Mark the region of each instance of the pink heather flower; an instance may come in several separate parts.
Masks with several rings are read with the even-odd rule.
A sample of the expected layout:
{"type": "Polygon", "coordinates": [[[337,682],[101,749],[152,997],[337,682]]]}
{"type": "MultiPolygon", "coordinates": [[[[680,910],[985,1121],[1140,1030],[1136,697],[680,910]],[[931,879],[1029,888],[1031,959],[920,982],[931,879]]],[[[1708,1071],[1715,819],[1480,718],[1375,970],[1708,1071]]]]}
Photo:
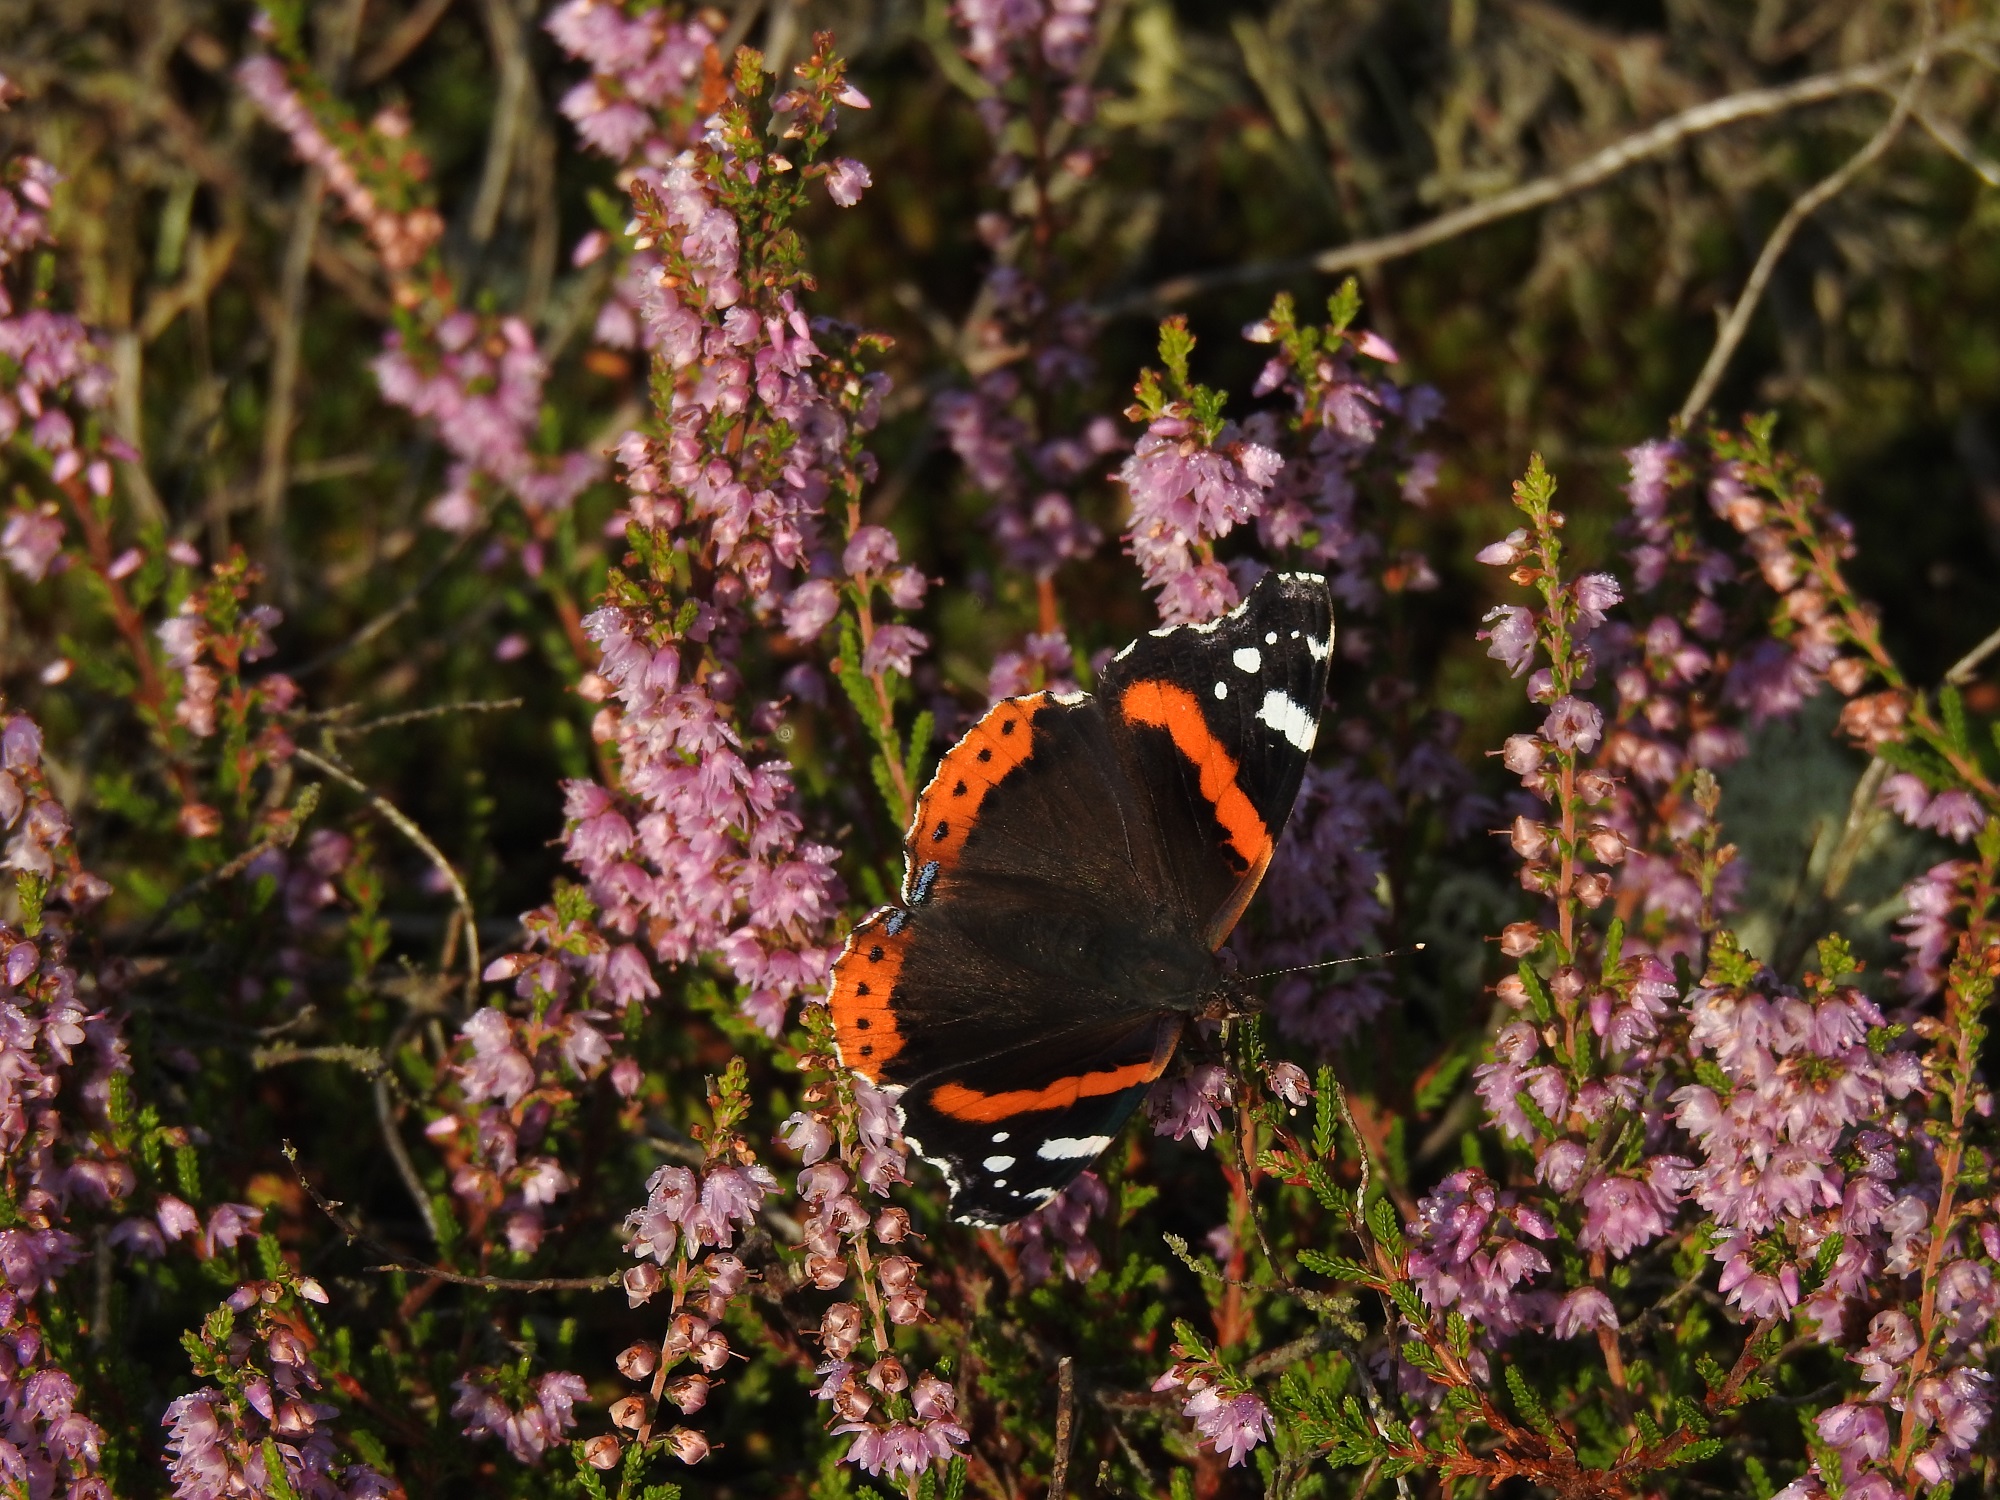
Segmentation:
{"type": "Polygon", "coordinates": [[[1263,510],[1266,494],[1284,463],[1277,454],[1254,443],[1226,442],[1214,448],[1200,445],[1181,418],[1155,419],[1116,476],[1127,488],[1132,515],[1127,548],[1139,565],[1147,587],[1158,591],[1162,616],[1168,623],[1214,618],[1238,602],[1235,587],[1219,564],[1197,562],[1193,549],[1255,519],[1263,510]]]}
{"type": "Polygon", "coordinates": [[[1211,1138],[1223,1131],[1220,1108],[1232,1099],[1227,1072],[1219,1065],[1201,1064],[1185,1074],[1160,1081],[1148,1096],[1146,1107],[1154,1123],[1155,1133],[1179,1140],[1192,1136],[1198,1147],[1205,1149],[1211,1138]]]}
{"type": "Polygon", "coordinates": [[[1247,1392],[1227,1397],[1211,1386],[1195,1392],[1183,1408],[1183,1415],[1191,1418],[1202,1440],[1210,1444],[1219,1455],[1227,1454],[1229,1467],[1241,1464],[1253,1448],[1272,1437],[1271,1413],[1254,1393],[1247,1392]]]}
{"type": "Polygon", "coordinates": [[[1502,540],[1488,545],[1476,554],[1476,561],[1491,566],[1511,567],[1527,552],[1528,532],[1522,528],[1515,528],[1502,540]]]}
{"type": "Polygon", "coordinates": [[[1487,654],[1507,666],[1511,675],[1518,677],[1527,669],[1532,660],[1536,639],[1536,618],[1533,611],[1522,606],[1500,605],[1489,611],[1484,618],[1490,628],[1478,633],[1477,638],[1489,641],[1487,654]]]}
{"type": "Polygon", "coordinates": [[[1586,1183],[1581,1194],[1586,1217],[1578,1237],[1579,1246],[1588,1251],[1607,1250],[1618,1260],[1667,1231],[1670,1207],[1647,1181],[1602,1173],[1586,1183]]]}
{"type": "Polygon", "coordinates": [[[839,611],[840,597],[838,586],[829,580],[817,579],[800,585],[787,599],[783,612],[785,631],[795,642],[808,643],[816,639],[832,621],[839,611]]]}
{"type": "Polygon", "coordinates": [[[473,1060],[461,1068],[468,1097],[474,1101],[497,1097],[510,1109],[535,1086],[535,1070],[530,1060],[515,1047],[512,1023],[504,1011],[489,1007],[477,1012],[464,1023],[462,1031],[472,1044],[473,1060]]]}
{"type": "Polygon", "coordinates": [[[888,624],[877,627],[863,653],[862,671],[871,676],[890,672],[906,677],[911,674],[915,657],[928,647],[928,637],[912,627],[899,624],[888,624]]]}
{"type": "Polygon", "coordinates": [[[1668,472],[1671,462],[1679,453],[1678,443],[1655,438],[1625,451],[1630,478],[1624,490],[1637,520],[1643,527],[1663,520],[1668,498],[1668,472]]]}
{"type": "Polygon", "coordinates": [[[1596,1287],[1587,1286],[1576,1289],[1565,1296],[1558,1307],[1553,1326],[1554,1335],[1560,1339],[1570,1339],[1598,1328],[1616,1329],[1618,1325],[1615,1311],[1607,1295],[1596,1287]]]}
{"type": "Polygon", "coordinates": [[[1986,819],[1984,811],[1971,793],[1953,788],[1940,793],[1932,800],[1925,819],[1927,825],[1946,837],[1960,843],[1969,842],[1983,828],[1986,819]]]}
{"type": "Polygon", "coordinates": [[[1601,711],[1588,701],[1566,696],[1554,703],[1540,730],[1542,737],[1561,750],[1587,753],[1596,747],[1601,734],[1603,722],[1601,711]]]}
{"type": "Polygon", "coordinates": [[[1902,821],[1914,827],[1928,827],[1926,819],[1931,800],[1930,790],[1920,778],[1910,772],[1896,772],[1887,777],[1882,784],[1878,795],[1881,802],[1895,812],[1902,821]]]}
{"type": "Polygon", "coordinates": [[[1581,632],[1593,631],[1604,623],[1607,611],[1622,601],[1622,591],[1618,579],[1607,573],[1588,573],[1579,578],[1573,586],[1573,597],[1578,613],[1577,624],[1581,632]]]}
{"type": "Polygon", "coordinates": [[[899,548],[893,533],[878,525],[866,525],[858,528],[845,546],[842,560],[844,569],[850,576],[859,577],[884,574],[899,561],[899,548]]]}
{"type": "Polygon", "coordinates": [[[899,610],[912,610],[920,605],[930,585],[930,580],[917,568],[903,568],[891,575],[888,582],[887,591],[891,604],[899,610]]]}
{"type": "Polygon", "coordinates": [[[61,550],[64,538],[64,526],[51,509],[17,509],[9,518],[0,534],[0,554],[15,571],[31,582],[39,582],[44,578],[61,550]]]}
{"type": "Polygon", "coordinates": [[[866,166],[859,162],[848,158],[840,158],[833,162],[826,176],[828,190],[835,203],[844,207],[852,206],[858,202],[864,190],[872,185],[872,178],[866,166]]]}

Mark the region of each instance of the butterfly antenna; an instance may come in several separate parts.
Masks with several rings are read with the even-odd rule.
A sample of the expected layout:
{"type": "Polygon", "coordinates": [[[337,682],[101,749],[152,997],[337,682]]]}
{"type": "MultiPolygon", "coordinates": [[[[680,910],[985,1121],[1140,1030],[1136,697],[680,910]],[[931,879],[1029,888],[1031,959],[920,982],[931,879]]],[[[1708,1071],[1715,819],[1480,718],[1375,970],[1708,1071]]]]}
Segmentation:
{"type": "Polygon", "coordinates": [[[1423,951],[1427,945],[1419,941],[1404,949],[1393,949],[1377,953],[1336,959],[1239,976],[1245,982],[1344,965],[1393,958],[1407,953],[1423,951]]]}

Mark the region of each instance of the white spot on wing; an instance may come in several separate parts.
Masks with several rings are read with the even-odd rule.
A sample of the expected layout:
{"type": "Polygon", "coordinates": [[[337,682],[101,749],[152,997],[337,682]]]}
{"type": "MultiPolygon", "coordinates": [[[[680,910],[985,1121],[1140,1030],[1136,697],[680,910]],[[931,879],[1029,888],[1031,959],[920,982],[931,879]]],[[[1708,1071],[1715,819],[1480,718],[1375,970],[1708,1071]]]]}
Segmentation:
{"type": "Polygon", "coordinates": [[[1278,640],[1278,634],[1274,630],[1266,633],[1265,640],[1266,644],[1275,644],[1278,640]]]}
{"type": "Polygon", "coordinates": [[[1284,693],[1275,689],[1268,692],[1256,715],[1257,719],[1281,735],[1302,753],[1310,752],[1316,740],[1317,717],[1284,693]]]}
{"type": "Polygon", "coordinates": [[[1227,684],[1219,680],[1214,685],[1214,696],[1219,701],[1227,700],[1228,692],[1227,684]]]}
{"type": "Polygon", "coordinates": [[[1097,1157],[1111,1142],[1109,1134],[1077,1138],[1053,1138],[1042,1143],[1037,1152],[1040,1158],[1048,1161],[1086,1159],[1097,1157]]]}
{"type": "Polygon", "coordinates": [[[1331,640],[1322,641],[1306,636],[1306,644],[1309,652],[1315,661],[1322,661],[1326,659],[1330,650],[1331,640]]]}
{"type": "Polygon", "coordinates": [[[1060,706],[1069,707],[1077,706],[1087,700],[1087,695],[1081,692],[1057,692],[1050,695],[1054,702],[1060,706]]]}
{"type": "Polygon", "coordinates": [[[1050,1187],[1040,1187],[1029,1192],[1025,1195],[1029,1201],[1038,1205],[1045,1204],[1056,1196],[1057,1189],[1050,1187]]]}
{"type": "Polygon", "coordinates": [[[1016,1158],[1006,1155],[996,1155],[985,1158],[981,1165],[986,1171],[996,1173],[1004,1172],[1013,1166],[1016,1158]]]}
{"type": "Polygon", "coordinates": [[[994,1144],[1000,1144],[1006,1142],[1010,1137],[1010,1133],[1003,1130],[994,1133],[991,1139],[994,1144]]]}
{"type": "Polygon", "coordinates": [[[1136,641],[1128,643],[1124,648],[1115,653],[1113,660],[1121,661],[1130,655],[1135,648],[1137,643],[1136,641]]]}
{"type": "Polygon", "coordinates": [[[1233,663],[1240,671],[1255,675],[1261,669],[1261,653],[1258,648],[1251,646],[1237,649],[1232,656],[1233,663]]]}

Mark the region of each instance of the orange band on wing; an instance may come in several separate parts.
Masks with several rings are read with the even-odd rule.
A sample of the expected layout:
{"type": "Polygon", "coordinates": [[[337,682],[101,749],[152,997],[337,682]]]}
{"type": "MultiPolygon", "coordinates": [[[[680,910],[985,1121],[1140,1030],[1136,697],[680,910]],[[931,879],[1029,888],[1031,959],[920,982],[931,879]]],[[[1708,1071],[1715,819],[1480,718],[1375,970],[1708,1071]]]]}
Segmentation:
{"type": "Polygon", "coordinates": [[[878,914],[855,929],[834,966],[829,1005],[835,1026],[836,1048],[843,1065],[872,1083],[884,1082],[880,1069],[900,1053],[904,1044],[890,1002],[903,965],[908,928],[899,935],[890,935],[878,914]]]}
{"type": "Polygon", "coordinates": [[[1047,693],[1002,701],[986,714],[945,756],[920,798],[908,837],[911,876],[927,862],[938,861],[941,873],[955,865],[987,793],[1033,754],[1033,716],[1049,703],[1047,693]]]}
{"type": "Polygon", "coordinates": [[[928,1102],[945,1116],[964,1121],[988,1123],[1007,1119],[1022,1113],[1066,1108],[1082,1098],[1112,1094],[1153,1081],[1164,1069],[1164,1063],[1147,1062],[1065,1078],[1038,1090],[1017,1090],[986,1094],[957,1083],[947,1083],[932,1091],[928,1102]]]}
{"type": "Polygon", "coordinates": [[[1238,783],[1238,765],[1209,728],[1197,699],[1187,690],[1160,680],[1142,680],[1125,689],[1120,708],[1127,721],[1165,729],[1179,753],[1197,769],[1201,794],[1207,800],[1230,843],[1249,870],[1259,870],[1268,863],[1274,843],[1265,824],[1238,783]]]}

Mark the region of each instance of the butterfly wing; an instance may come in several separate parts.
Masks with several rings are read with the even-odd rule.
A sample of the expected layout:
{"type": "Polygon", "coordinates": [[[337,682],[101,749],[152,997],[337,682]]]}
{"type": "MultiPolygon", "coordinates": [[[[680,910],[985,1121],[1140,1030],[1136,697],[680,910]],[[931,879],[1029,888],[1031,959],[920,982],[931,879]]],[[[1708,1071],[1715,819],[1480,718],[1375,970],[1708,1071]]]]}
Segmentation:
{"type": "Polygon", "coordinates": [[[1167,1065],[1187,1009],[1215,983],[1214,957],[1199,943],[1168,853],[1113,745],[1112,727],[1088,697],[1041,694],[1000,703],[948,753],[921,798],[909,838],[902,904],[880,910],[855,929],[836,964],[830,1000],[841,1061],[897,1098],[913,1145],[951,1174],[957,1212],[1000,1223],[1030,1210],[1087,1166],[1167,1065]],[[1029,1151],[990,1149],[994,1133],[1012,1136],[1029,1151]],[[1024,1164],[1014,1170],[984,1166],[1003,1157],[1024,1164]]]}
{"type": "Polygon", "coordinates": [[[1299,791],[1323,704],[1334,629],[1330,590],[1317,574],[1267,572],[1239,607],[1216,621],[1155,630],[1118,654],[1102,674],[1099,691],[1133,784],[1145,790],[1168,847],[1200,854],[1177,863],[1187,904],[1200,913],[1201,935],[1212,948],[1223,944],[1258,887],[1299,791]]]}

